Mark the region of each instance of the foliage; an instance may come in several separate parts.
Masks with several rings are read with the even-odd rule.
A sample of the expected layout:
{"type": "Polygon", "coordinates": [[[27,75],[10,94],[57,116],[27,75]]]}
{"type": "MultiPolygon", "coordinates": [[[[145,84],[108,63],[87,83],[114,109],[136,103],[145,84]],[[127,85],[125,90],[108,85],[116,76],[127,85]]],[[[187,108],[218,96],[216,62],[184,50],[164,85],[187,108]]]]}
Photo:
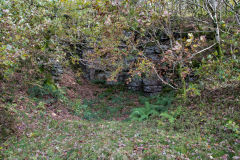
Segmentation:
{"type": "Polygon", "coordinates": [[[186,97],[186,92],[188,85],[186,84],[187,76],[194,73],[195,67],[193,63],[202,63],[201,61],[205,56],[200,54],[212,49],[214,53],[213,59],[223,58],[231,56],[238,57],[239,47],[239,35],[238,20],[238,5],[234,2],[226,1],[217,4],[221,10],[217,13],[212,2],[204,1],[191,2],[185,1],[178,2],[174,0],[152,1],[147,0],[141,1],[114,1],[106,0],[102,1],[96,0],[92,1],[76,0],[72,1],[68,0],[62,1],[34,0],[20,1],[15,0],[13,1],[1,1],[1,6],[0,55],[1,77],[6,79],[19,68],[26,73],[27,72],[29,77],[36,77],[47,72],[34,72],[41,68],[48,72],[53,61],[66,62],[66,55],[72,63],[80,63],[85,65],[89,68],[94,68],[109,72],[108,81],[117,80],[119,74],[123,71],[128,72],[131,76],[128,81],[136,75],[144,77],[154,74],[158,75],[159,80],[175,89],[183,88],[184,97],[186,97]],[[156,46],[161,53],[159,55],[161,61],[156,61],[147,55],[144,51],[145,48],[152,45],[156,46]],[[213,33],[217,41],[207,37],[207,33],[213,33]],[[163,49],[162,46],[169,46],[168,49],[163,49]],[[211,26],[207,26],[203,22],[207,22],[211,26]],[[91,49],[87,52],[83,53],[85,49],[91,49]],[[220,50],[222,55],[219,58],[220,50]]]}
{"type": "Polygon", "coordinates": [[[201,64],[206,52],[214,51],[214,59],[223,58],[222,52],[228,58],[230,53],[235,56],[239,49],[237,44],[239,40],[239,31],[233,16],[233,11],[229,8],[230,4],[235,8],[236,4],[226,1],[217,5],[223,10],[220,11],[223,16],[218,19],[211,19],[214,14],[218,16],[214,9],[210,12],[212,6],[211,2],[197,2],[193,3],[172,1],[135,1],[134,3],[131,1],[85,1],[78,0],[76,1],[64,1],[64,11],[68,17],[66,24],[69,28],[67,31],[68,35],[61,36],[61,39],[68,42],[73,47],[65,47],[72,59],[79,59],[80,63],[86,65],[90,68],[100,69],[111,73],[108,78],[109,81],[116,80],[120,72],[127,71],[131,76],[128,81],[135,76],[145,77],[154,74],[158,75],[159,80],[175,89],[179,88],[183,88],[184,97],[187,97],[188,84],[186,83],[188,75],[195,74],[196,63],[201,64]],[[157,46],[160,52],[161,61],[155,61],[149,57],[143,50],[150,45],[157,46]],[[218,40],[214,41],[214,36],[219,38],[215,30],[220,29],[221,46],[218,40]],[[74,55],[78,50],[91,48],[88,52],[84,52],[78,56],[74,55]],[[205,21],[212,25],[211,27],[207,26],[201,21],[205,21]],[[167,49],[161,49],[166,43],[170,47],[167,49]],[[193,5],[198,12],[193,11],[193,5]],[[224,12],[224,9],[232,13],[224,12]],[[74,25],[70,24],[74,21],[74,25]]]}
{"type": "Polygon", "coordinates": [[[96,119],[98,118],[98,114],[93,112],[93,110],[92,112],[87,104],[82,104],[82,102],[78,102],[78,101],[74,103],[73,103],[72,107],[74,111],[74,112],[77,116],[81,116],[83,119],[90,120],[96,119]]]}
{"type": "Polygon", "coordinates": [[[31,97],[34,97],[42,99],[43,98],[48,98],[46,97],[50,96],[55,99],[58,100],[56,99],[62,98],[63,94],[61,90],[60,91],[54,83],[46,83],[42,85],[38,85],[36,84],[34,85],[28,89],[28,92],[31,97]]]}
{"type": "Polygon", "coordinates": [[[171,93],[163,96],[157,96],[149,98],[144,98],[140,99],[140,102],[143,103],[144,101],[145,105],[144,107],[134,108],[130,116],[130,118],[134,121],[141,121],[146,120],[151,117],[159,116],[159,115],[163,117],[168,118],[172,123],[173,121],[173,117],[166,112],[171,106],[172,105],[173,97],[171,97],[171,93]],[[153,101],[153,103],[155,98],[155,102],[156,103],[152,104],[148,101],[153,101]]]}
{"type": "MultiPolygon", "coordinates": [[[[58,40],[56,39],[56,35],[61,35],[61,29],[60,29],[62,25],[58,18],[53,18],[57,13],[55,9],[58,5],[53,1],[36,1],[38,0],[31,1],[16,0],[12,1],[1,1],[0,4],[1,11],[0,36],[0,63],[1,69],[0,73],[4,78],[8,78],[9,74],[15,71],[16,68],[21,67],[20,69],[23,71],[25,66],[25,73],[30,75],[42,65],[49,66],[51,63],[50,59],[60,60],[65,58],[61,56],[65,54],[63,52],[58,46],[60,45],[58,40]],[[24,64],[23,66],[19,64],[24,64]]],[[[59,10],[62,7],[58,6],[59,10]]]]}
{"type": "Polygon", "coordinates": [[[154,105],[150,105],[147,101],[145,104],[145,107],[137,108],[135,108],[130,116],[130,118],[134,121],[139,120],[137,121],[142,121],[147,119],[151,116],[153,116],[153,117],[158,115],[159,114],[156,109],[156,106],[154,105]]]}
{"type": "Polygon", "coordinates": [[[234,122],[230,120],[226,123],[225,127],[226,125],[226,128],[231,130],[237,134],[240,134],[240,127],[234,122]]]}
{"type": "Polygon", "coordinates": [[[216,60],[211,56],[210,55],[207,59],[203,59],[202,64],[197,70],[197,74],[200,76],[200,80],[202,85],[202,87],[210,88],[215,87],[225,87],[229,85],[237,85],[239,84],[240,70],[239,65],[240,67],[240,61],[239,56],[237,56],[233,58],[227,58],[221,61],[222,60],[216,60]]]}

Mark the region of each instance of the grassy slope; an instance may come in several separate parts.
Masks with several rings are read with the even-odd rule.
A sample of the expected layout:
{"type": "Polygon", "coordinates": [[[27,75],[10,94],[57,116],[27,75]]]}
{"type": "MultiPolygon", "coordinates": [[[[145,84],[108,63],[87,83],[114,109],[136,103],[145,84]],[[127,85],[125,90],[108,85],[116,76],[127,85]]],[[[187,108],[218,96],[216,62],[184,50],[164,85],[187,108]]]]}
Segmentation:
{"type": "MultiPolygon", "coordinates": [[[[85,96],[86,101],[84,102],[79,98],[79,94],[84,96],[80,86],[69,86],[64,84],[69,94],[73,92],[71,101],[77,101],[70,106],[63,101],[48,103],[44,100],[34,99],[21,92],[17,92],[13,101],[5,103],[5,107],[9,107],[16,117],[18,132],[8,138],[5,142],[0,145],[0,156],[5,159],[107,159],[189,159],[228,159],[237,158],[240,153],[240,138],[237,127],[239,124],[240,102],[240,88],[236,87],[204,92],[202,97],[193,98],[189,103],[181,108],[179,115],[173,124],[168,121],[168,120],[158,117],[142,122],[133,122],[125,120],[131,109],[140,105],[138,101],[138,95],[131,93],[114,89],[110,89],[106,90],[100,89],[98,94],[89,94],[91,98],[85,96]]],[[[95,86],[89,86],[88,89],[94,88],[96,90],[95,86]]],[[[168,112],[174,112],[173,108],[168,112]]],[[[85,88],[87,84],[83,84],[85,88]]]]}

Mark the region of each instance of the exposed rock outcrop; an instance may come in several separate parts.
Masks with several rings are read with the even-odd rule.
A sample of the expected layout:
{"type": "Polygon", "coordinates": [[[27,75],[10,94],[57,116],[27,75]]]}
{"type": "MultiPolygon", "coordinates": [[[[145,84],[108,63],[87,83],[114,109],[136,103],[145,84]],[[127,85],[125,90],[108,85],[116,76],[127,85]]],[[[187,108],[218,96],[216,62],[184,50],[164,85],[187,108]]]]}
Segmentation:
{"type": "MultiPolygon", "coordinates": [[[[79,62],[79,66],[82,70],[84,74],[84,77],[91,81],[102,81],[109,85],[115,85],[121,83],[125,84],[129,89],[136,91],[142,91],[146,93],[156,93],[161,92],[163,85],[159,79],[155,76],[154,75],[150,78],[132,78],[131,82],[130,83],[126,83],[130,76],[128,72],[129,70],[128,66],[129,67],[132,62],[136,62],[138,58],[138,56],[133,56],[123,61],[124,62],[126,67],[123,70],[119,75],[118,73],[117,81],[107,81],[111,74],[110,72],[100,68],[101,67],[92,66],[88,64],[81,60],[79,62]]],[[[161,60],[161,53],[162,53],[170,48],[167,44],[169,43],[163,43],[166,45],[158,45],[151,42],[152,43],[144,44],[140,45],[138,49],[142,51],[146,57],[156,64],[160,62],[161,60]]],[[[74,48],[80,58],[84,59],[85,56],[94,52],[94,50],[92,47],[88,47],[87,43],[83,44],[85,45],[80,45],[74,48]]],[[[164,34],[162,34],[159,39],[162,42],[168,41],[170,39],[164,34]]],[[[127,47],[126,43],[124,39],[120,45],[119,44],[119,49],[127,49],[128,45],[127,47]]],[[[124,32],[125,38],[127,39],[131,37],[134,33],[132,32],[124,32]]]]}
{"type": "MultiPolygon", "coordinates": [[[[88,66],[84,66],[86,65],[80,61],[80,65],[84,73],[84,77],[92,81],[104,81],[108,85],[115,85],[120,83],[125,84],[128,88],[129,89],[135,91],[142,91],[150,94],[157,93],[161,92],[162,88],[162,84],[160,80],[155,76],[148,78],[132,78],[131,82],[127,84],[126,81],[129,77],[130,76],[127,71],[124,71],[119,74],[117,78],[117,81],[107,81],[111,74],[110,72],[105,71],[88,66]]],[[[150,45],[152,46],[146,46],[143,50],[144,54],[152,61],[156,63],[160,61],[161,59],[160,54],[164,51],[166,51],[169,47],[166,45],[158,46],[154,45],[150,45]]],[[[92,48],[86,48],[81,50],[80,56],[84,56],[84,54],[86,54],[90,52],[94,52],[92,48]]],[[[134,57],[130,60],[126,60],[126,67],[131,62],[129,61],[133,61],[138,58],[134,57]]]]}

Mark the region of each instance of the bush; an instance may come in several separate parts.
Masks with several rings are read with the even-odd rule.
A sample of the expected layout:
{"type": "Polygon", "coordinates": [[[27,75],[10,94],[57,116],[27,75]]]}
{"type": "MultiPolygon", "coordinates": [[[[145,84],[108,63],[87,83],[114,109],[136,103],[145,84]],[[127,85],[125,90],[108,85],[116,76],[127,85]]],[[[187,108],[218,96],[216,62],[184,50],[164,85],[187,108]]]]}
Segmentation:
{"type": "Polygon", "coordinates": [[[29,88],[28,90],[28,94],[32,97],[43,99],[44,98],[52,98],[56,100],[57,100],[62,97],[63,97],[63,94],[61,90],[59,90],[57,86],[52,82],[50,83],[51,82],[47,82],[42,85],[38,85],[36,84],[29,88]]]}
{"type": "MultiPolygon", "coordinates": [[[[0,1],[0,17],[1,21],[0,26],[0,78],[6,78],[18,68],[28,67],[25,71],[31,76],[40,66],[44,66],[44,69],[48,68],[52,60],[56,60],[60,62],[65,62],[66,52],[72,63],[80,63],[99,70],[111,73],[107,79],[110,82],[117,79],[121,72],[127,72],[132,75],[145,77],[147,75],[158,74],[159,80],[175,89],[183,87],[186,93],[185,78],[195,69],[192,64],[197,61],[201,60],[204,56],[200,54],[211,49],[215,51],[214,58],[222,58],[222,52],[226,55],[230,52],[232,56],[236,56],[239,51],[239,30],[236,26],[235,15],[235,9],[229,9],[230,4],[223,3],[219,4],[219,11],[222,16],[219,22],[212,22],[211,15],[208,11],[212,8],[204,10],[202,4],[193,3],[190,8],[186,2],[177,3],[174,1],[133,1],[135,2],[125,0],[118,3],[108,0],[101,1],[97,0],[90,1],[78,0],[63,0],[59,1],[39,0],[13,0],[11,1],[0,1]],[[209,27],[194,20],[190,17],[197,17],[201,21],[205,21],[212,25],[213,29],[209,33],[214,33],[216,24],[221,24],[220,29],[224,31],[221,35],[222,42],[221,46],[212,39],[207,38],[208,29],[209,27]],[[155,56],[149,56],[145,53],[146,47],[154,48],[160,59],[156,60],[155,56]],[[186,6],[186,8],[179,13],[180,6],[186,6]],[[182,84],[178,84],[179,78],[182,80],[182,84]],[[169,7],[173,10],[169,13],[169,7]],[[224,9],[228,9],[227,13],[224,9]],[[227,32],[226,27],[229,28],[227,32]],[[215,47],[219,48],[214,50],[215,47]]],[[[234,8],[238,9],[237,4],[231,4],[234,8]]],[[[225,72],[220,70],[221,74],[225,72]]]]}

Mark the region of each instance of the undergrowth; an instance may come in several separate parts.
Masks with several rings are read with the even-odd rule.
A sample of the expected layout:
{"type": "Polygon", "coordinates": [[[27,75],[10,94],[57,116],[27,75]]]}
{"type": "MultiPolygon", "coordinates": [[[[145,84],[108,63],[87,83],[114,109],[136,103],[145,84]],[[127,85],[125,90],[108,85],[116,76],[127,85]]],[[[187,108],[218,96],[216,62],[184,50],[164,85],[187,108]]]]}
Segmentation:
{"type": "Polygon", "coordinates": [[[170,93],[163,94],[155,96],[145,97],[140,97],[139,100],[141,104],[144,104],[144,107],[134,108],[130,116],[131,119],[134,120],[142,121],[147,119],[152,116],[152,117],[157,116],[162,116],[171,120],[171,122],[173,121],[173,117],[170,116],[172,115],[167,114],[168,109],[171,107],[172,107],[172,102],[174,99],[174,94],[170,92],[170,93]]]}
{"type": "Polygon", "coordinates": [[[20,128],[22,128],[20,132],[7,137],[0,143],[1,159],[112,159],[216,159],[236,159],[240,153],[239,115],[240,111],[240,102],[239,87],[225,88],[212,91],[203,91],[200,96],[192,97],[185,104],[177,100],[175,92],[166,92],[158,95],[150,96],[145,96],[124,90],[123,88],[109,88],[101,92],[93,99],[82,99],[80,96],[75,99],[68,98],[65,89],[59,87],[52,91],[47,90],[45,94],[35,95],[28,91],[29,95],[15,95],[12,101],[3,101],[6,108],[13,113],[15,120],[14,124],[20,128]],[[55,92],[62,93],[57,96],[55,101],[49,101],[55,98],[51,95],[55,92]],[[68,112],[64,112],[60,105],[61,103],[68,112]],[[21,109],[21,104],[25,105],[24,109],[21,109]],[[71,117],[64,117],[67,113],[71,117]]]}

